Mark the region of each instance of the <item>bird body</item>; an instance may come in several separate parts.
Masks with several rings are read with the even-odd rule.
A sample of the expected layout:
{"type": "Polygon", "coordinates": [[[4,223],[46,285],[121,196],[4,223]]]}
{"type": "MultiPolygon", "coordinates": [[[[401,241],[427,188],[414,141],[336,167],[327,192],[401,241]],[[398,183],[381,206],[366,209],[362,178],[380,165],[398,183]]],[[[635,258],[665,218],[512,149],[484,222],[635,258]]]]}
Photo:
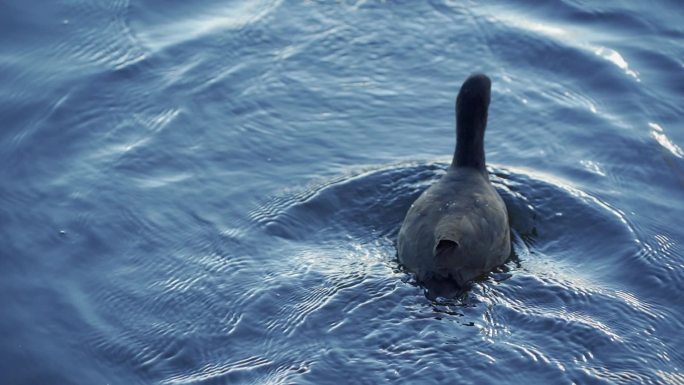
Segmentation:
{"type": "Polygon", "coordinates": [[[452,163],[444,176],[421,194],[408,211],[399,233],[397,245],[399,262],[406,268],[415,274],[419,281],[440,280],[450,280],[460,286],[504,263],[511,251],[510,232],[506,207],[502,199],[490,182],[485,166],[484,151],[484,132],[486,126],[491,84],[489,78],[483,75],[473,75],[466,80],[460,90],[456,105],[457,123],[457,145],[452,163]]]}

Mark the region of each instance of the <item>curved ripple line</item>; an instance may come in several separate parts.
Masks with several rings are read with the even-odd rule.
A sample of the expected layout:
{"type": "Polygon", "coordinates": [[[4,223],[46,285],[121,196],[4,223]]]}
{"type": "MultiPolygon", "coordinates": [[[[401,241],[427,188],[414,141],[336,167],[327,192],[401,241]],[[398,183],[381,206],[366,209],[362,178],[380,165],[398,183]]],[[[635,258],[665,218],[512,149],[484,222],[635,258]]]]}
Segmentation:
{"type": "Polygon", "coordinates": [[[238,361],[219,364],[207,364],[193,373],[189,374],[181,374],[173,376],[161,381],[164,384],[185,384],[208,381],[209,380],[217,379],[233,372],[247,370],[251,370],[263,366],[272,364],[272,360],[257,356],[253,356],[238,361]]]}
{"type": "Polygon", "coordinates": [[[302,298],[296,292],[285,301],[288,305],[280,309],[273,318],[266,323],[267,330],[279,330],[286,335],[290,335],[299,327],[306,322],[309,317],[315,312],[319,311],[334,299],[334,298],[340,291],[357,286],[363,283],[365,279],[365,275],[352,275],[349,277],[334,278],[325,281],[323,285],[310,289],[302,298]]]}
{"type": "Polygon", "coordinates": [[[684,151],[678,146],[674,143],[666,136],[662,127],[656,123],[652,122],[648,122],[648,126],[651,128],[650,133],[653,138],[665,149],[678,158],[684,158],[684,151]]]}
{"type": "Polygon", "coordinates": [[[612,63],[619,68],[624,71],[624,73],[632,77],[638,81],[640,81],[638,74],[635,70],[631,69],[629,65],[622,55],[617,51],[613,49],[601,46],[595,46],[590,44],[585,46],[598,56],[612,63]]]}
{"type": "Polygon", "coordinates": [[[239,2],[238,7],[226,7],[223,2],[221,7],[214,7],[209,10],[204,9],[202,13],[193,17],[187,12],[197,12],[197,6],[181,15],[175,15],[159,25],[151,26],[149,22],[144,25],[145,29],[138,30],[137,34],[153,52],[158,52],[174,46],[215,34],[221,31],[232,30],[238,30],[258,22],[278,8],[283,0],[260,0],[262,1],[239,2]]]}
{"type": "Polygon", "coordinates": [[[613,65],[618,68],[625,74],[639,82],[641,81],[639,75],[616,49],[593,43],[589,41],[592,34],[577,26],[562,25],[534,19],[528,14],[523,14],[508,8],[494,7],[497,11],[482,17],[486,21],[492,24],[492,30],[500,29],[499,25],[506,25],[505,31],[509,33],[515,30],[524,31],[530,34],[537,44],[550,44],[564,49],[569,48],[592,54],[613,65]],[[538,39],[536,35],[542,35],[545,39],[538,39]]]}
{"type": "Polygon", "coordinates": [[[78,4],[78,8],[72,12],[78,15],[79,19],[69,23],[78,33],[78,38],[68,39],[58,47],[58,51],[64,51],[72,53],[76,58],[95,63],[109,65],[118,70],[122,69],[146,59],[147,55],[144,49],[130,28],[128,18],[130,6],[129,0],[119,0],[111,2],[99,3],[95,6],[88,2],[78,4]],[[89,22],[98,23],[97,27],[93,27],[89,22]],[[73,40],[80,43],[76,46],[72,45],[73,40]]]}
{"type": "Polygon", "coordinates": [[[320,232],[331,231],[339,237],[339,231],[346,232],[362,231],[386,236],[397,230],[394,225],[403,218],[403,209],[410,204],[410,200],[430,184],[443,170],[441,165],[412,163],[370,168],[350,172],[344,175],[320,182],[313,182],[301,190],[287,190],[252,210],[249,214],[251,225],[265,229],[272,235],[299,240],[311,236],[312,231],[320,232]],[[369,212],[375,213],[371,217],[371,224],[368,217],[369,212]]]}
{"type": "Polygon", "coordinates": [[[619,221],[625,225],[628,230],[633,236],[634,241],[640,244],[643,243],[638,236],[635,229],[622,211],[616,208],[596,197],[587,193],[572,185],[570,182],[558,177],[538,171],[520,167],[509,168],[509,169],[521,174],[527,175],[535,179],[540,180],[551,185],[561,188],[573,196],[577,197],[594,204],[614,215],[619,221]]]}

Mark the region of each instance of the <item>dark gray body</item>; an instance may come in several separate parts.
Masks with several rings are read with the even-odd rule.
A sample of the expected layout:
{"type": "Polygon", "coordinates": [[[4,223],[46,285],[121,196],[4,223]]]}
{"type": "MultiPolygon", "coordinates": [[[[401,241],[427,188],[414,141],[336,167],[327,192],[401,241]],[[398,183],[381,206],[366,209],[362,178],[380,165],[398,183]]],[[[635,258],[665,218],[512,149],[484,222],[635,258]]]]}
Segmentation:
{"type": "Polygon", "coordinates": [[[491,83],[488,77],[479,74],[470,76],[461,87],[456,103],[457,127],[457,145],[452,163],[447,172],[441,179],[429,188],[416,200],[407,213],[399,233],[397,245],[399,261],[405,268],[414,273],[420,281],[452,282],[460,286],[504,263],[511,253],[509,222],[505,204],[490,182],[485,166],[484,147],[484,134],[487,122],[491,83]]]}
{"type": "Polygon", "coordinates": [[[451,278],[460,286],[506,261],[511,251],[509,223],[505,204],[490,182],[487,175],[477,170],[468,168],[450,168],[448,172],[417,199],[408,211],[400,231],[398,241],[398,251],[399,261],[422,281],[434,278],[451,278]]]}

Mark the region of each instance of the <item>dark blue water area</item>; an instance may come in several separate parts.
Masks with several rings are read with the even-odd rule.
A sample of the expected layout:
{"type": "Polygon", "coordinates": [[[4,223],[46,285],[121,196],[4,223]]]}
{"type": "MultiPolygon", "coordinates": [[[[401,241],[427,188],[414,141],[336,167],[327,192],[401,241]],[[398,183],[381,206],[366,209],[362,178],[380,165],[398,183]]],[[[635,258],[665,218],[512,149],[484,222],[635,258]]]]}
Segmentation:
{"type": "Polygon", "coordinates": [[[0,299],[0,384],[431,384],[454,383],[493,384],[684,384],[684,229],[684,7],[681,2],[493,1],[144,1],[0,2],[0,299]],[[493,83],[486,148],[490,178],[506,202],[512,226],[514,255],[505,265],[480,278],[460,298],[432,300],[396,260],[396,236],[407,209],[418,195],[444,173],[454,149],[454,101],[462,80],[475,71],[487,72],[493,83]]]}

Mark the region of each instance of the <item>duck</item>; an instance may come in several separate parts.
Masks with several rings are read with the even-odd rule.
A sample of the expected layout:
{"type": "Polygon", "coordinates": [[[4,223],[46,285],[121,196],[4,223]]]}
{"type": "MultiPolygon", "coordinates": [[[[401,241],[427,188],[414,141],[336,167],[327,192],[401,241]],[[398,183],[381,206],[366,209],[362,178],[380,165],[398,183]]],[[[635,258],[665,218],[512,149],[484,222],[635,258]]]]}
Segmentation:
{"type": "Polygon", "coordinates": [[[455,102],[456,126],[456,146],[452,161],[445,174],[418,197],[408,210],[398,234],[397,249],[399,263],[416,277],[419,282],[427,284],[428,290],[442,288],[447,284],[453,289],[461,290],[478,277],[503,264],[511,254],[511,239],[507,209],[505,203],[490,181],[485,162],[484,139],[491,96],[491,79],[485,75],[477,73],[468,77],[462,85],[455,102]]]}

